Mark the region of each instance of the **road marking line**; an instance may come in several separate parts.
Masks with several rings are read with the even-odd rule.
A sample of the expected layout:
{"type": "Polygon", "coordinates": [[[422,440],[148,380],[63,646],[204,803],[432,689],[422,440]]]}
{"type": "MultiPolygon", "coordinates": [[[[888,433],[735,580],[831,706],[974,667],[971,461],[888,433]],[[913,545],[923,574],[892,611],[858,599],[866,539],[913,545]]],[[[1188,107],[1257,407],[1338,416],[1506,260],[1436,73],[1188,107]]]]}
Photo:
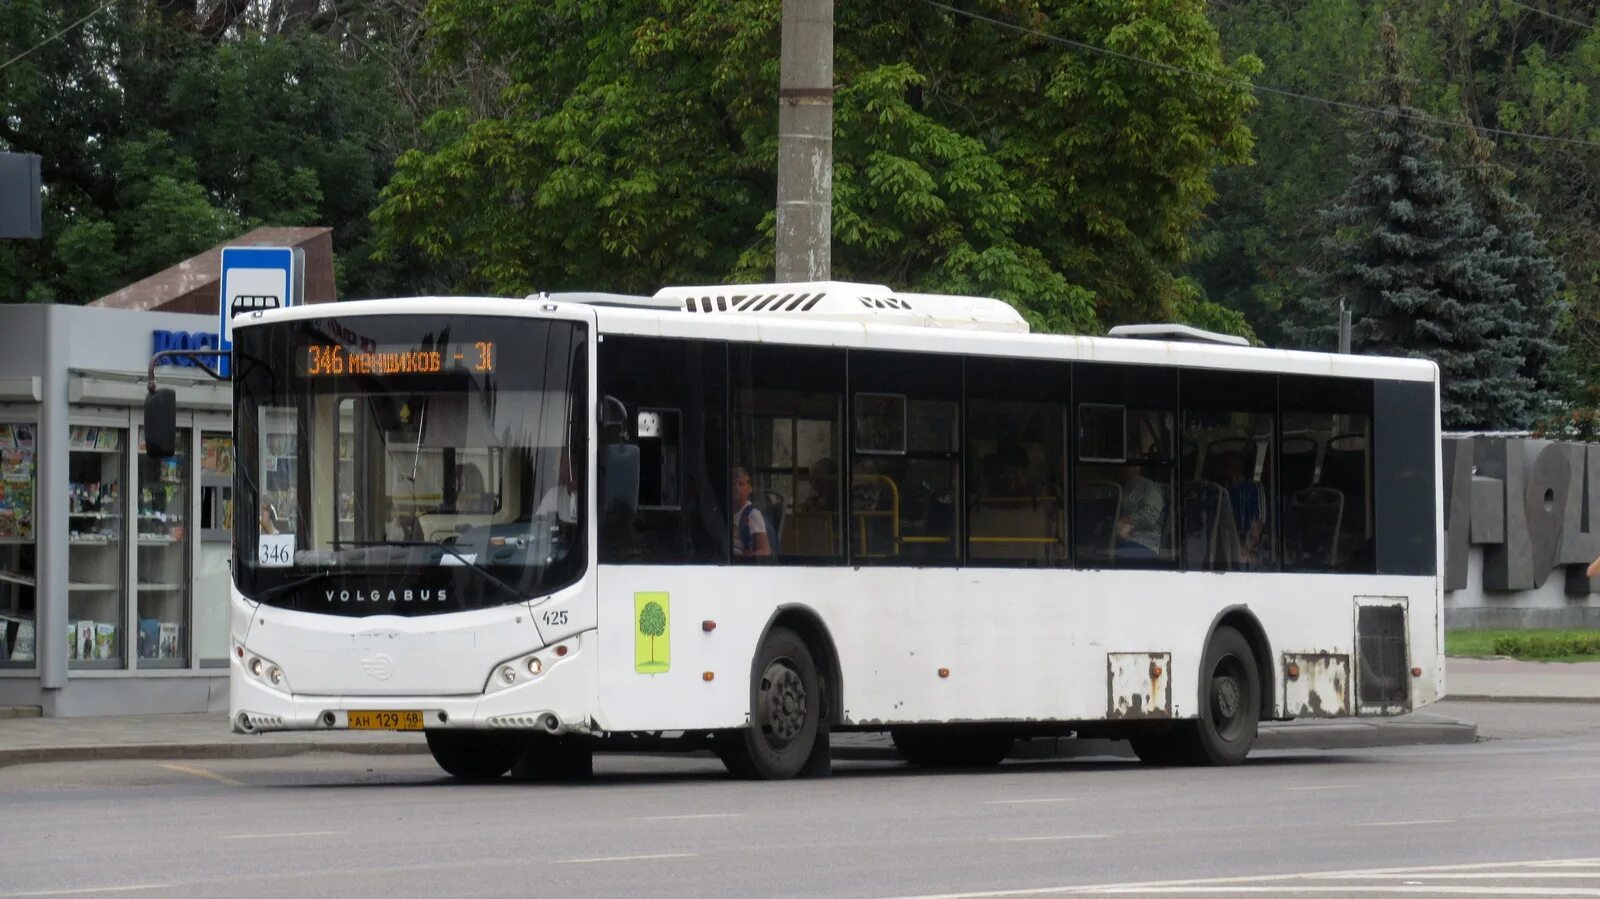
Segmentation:
{"type": "Polygon", "coordinates": [[[744,813],[704,813],[702,814],[692,814],[633,817],[626,820],[634,821],[663,821],[709,819],[742,817],[744,813]]]}
{"type": "MultiPolygon", "coordinates": [[[[1550,859],[1515,862],[1506,861],[1430,866],[1397,867],[1197,879],[1072,885],[906,896],[896,899],[991,899],[997,897],[1108,892],[1178,892],[1177,887],[1211,887],[1210,892],[1286,892],[1290,886],[1250,887],[1244,884],[1277,884],[1343,875],[1386,875],[1410,877],[1425,876],[1432,872],[1485,871],[1511,866],[1587,865],[1600,862],[1600,858],[1587,857],[1568,859],[1550,859]]],[[[1516,894],[1528,892],[1513,888],[1459,887],[1441,886],[1435,887],[1392,887],[1390,891],[1483,893],[1498,892],[1516,894]]],[[[1600,895],[1600,890],[1582,891],[1569,888],[1556,889],[1528,888],[1541,894],[1600,895]]],[[[1330,892],[1373,892],[1378,889],[1371,885],[1340,887],[1318,885],[1318,889],[1330,892]]]]}
{"type": "MultiPolygon", "coordinates": [[[[1321,893],[1348,893],[1368,895],[1383,893],[1459,894],[1470,895],[1600,896],[1600,889],[1579,890],[1575,889],[1536,887],[1499,887],[1436,885],[1427,886],[1395,885],[1337,886],[1317,884],[1315,886],[1297,885],[1293,889],[1321,893]]],[[[1287,886],[1258,886],[1195,886],[1162,887],[1160,892],[1170,894],[1242,894],[1247,893],[1282,894],[1288,890],[1287,886]]],[[[1144,893],[1148,888],[1095,888],[1094,893],[1144,893]]],[[[1086,889],[1074,889],[1069,892],[1090,892],[1086,889]]]]}
{"type": "Polygon", "coordinates": [[[1078,801],[1078,797],[1055,797],[1051,798],[1032,798],[991,800],[985,801],[985,804],[1031,804],[1065,802],[1078,801]]]}
{"type": "Polygon", "coordinates": [[[230,786],[245,786],[243,782],[203,769],[177,764],[159,764],[158,767],[210,780],[230,786]]]}
{"type": "Polygon", "coordinates": [[[1408,826],[1451,823],[1455,823],[1455,819],[1419,819],[1415,820],[1388,821],[1382,822],[1356,822],[1356,826],[1371,827],[1408,826]]]}
{"type": "Polygon", "coordinates": [[[1080,834],[1002,838],[994,838],[990,842],[1040,842],[1055,841],[1088,840],[1110,838],[1110,834],[1097,834],[1080,834]]]}
{"type": "MultiPolygon", "coordinates": [[[[1562,872],[1515,870],[1497,870],[1493,871],[1479,871],[1467,873],[1457,872],[1437,872],[1424,875],[1428,880],[1463,880],[1483,878],[1514,878],[1520,880],[1574,878],[1594,878],[1594,873],[1590,871],[1574,872],[1562,872]]],[[[1394,875],[1332,874],[1324,876],[1328,879],[1342,880],[1357,879],[1367,879],[1394,875]]]]}
{"type": "Polygon", "coordinates": [[[1329,785],[1294,786],[1283,788],[1287,791],[1295,792],[1302,791],[1313,791],[1330,790],[1351,789],[1357,786],[1352,784],[1334,784],[1329,785]]]}
{"type": "Polygon", "coordinates": [[[663,853],[657,854],[603,857],[578,858],[553,860],[550,864],[579,864],[613,862],[652,860],[696,857],[697,854],[689,853],[663,853]]]}
{"type": "Polygon", "coordinates": [[[0,899],[20,899],[20,897],[35,897],[81,895],[100,893],[142,891],[175,889],[173,884],[138,884],[130,885],[24,892],[0,893],[0,899]]]}
{"type": "Polygon", "coordinates": [[[306,831],[304,832],[297,832],[228,834],[221,837],[223,839],[257,839],[290,838],[339,835],[345,831],[306,831]]]}

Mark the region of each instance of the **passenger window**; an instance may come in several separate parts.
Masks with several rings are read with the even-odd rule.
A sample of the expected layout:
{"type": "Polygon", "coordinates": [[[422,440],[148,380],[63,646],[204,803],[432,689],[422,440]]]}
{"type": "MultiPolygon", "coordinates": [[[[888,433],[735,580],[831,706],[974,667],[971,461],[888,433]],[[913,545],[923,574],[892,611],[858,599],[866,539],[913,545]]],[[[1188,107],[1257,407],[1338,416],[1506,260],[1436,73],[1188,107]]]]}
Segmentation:
{"type": "Polygon", "coordinates": [[[1373,539],[1372,492],[1372,382],[1304,376],[1281,377],[1282,443],[1286,455],[1292,444],[1298,456],[1292,481],[1287,460],[1284,466],[1285,482],[1279,504],[1282,521],[1283,568],[1294,571],[1374,572],[1376,564],[1373,539]]]}
{"type": "Polygon", "coordinates": [[[1065,472],[1066,416],[1070,395],[1070,367],[1067,363],[970,357],[966,362],[967,417],[966,472],[968,561],[974,565],[1046,567],[1069,563],[1065,503],[1065,472]]]}
{"type": "MultiPolygon", "coordinates": [[[[615,563],[718,563],[728,559],[730,534],[728,504],[726,344],[610,335],[602,338],[599,350],[599,385],[603,408],[619,407],[614,419],[624,432],[612,439],[623,439],[637,446],[637,505],[618,503],[600,509],[600,561],[615,563]]],[[[599,484],[608,484],[608,473],[602,468],[599,484]]]]}
{"type": "Polygon", "coordinates": [[[1173,521],[1176,502],[1176,372],[1128,365],[1080,364],[1075,370],[1075,451],[1073,527],[1078,564],[1088,567],[1168,567],[1177,560],[1173,521]]]}
{"type": "Polygon", "coordinates": [[[1275,570],[1276,529],[1275,410],[1277,402],[1277,379],[1275,375],[1192,370],[1180,372],[1183,429],[1180,446],[1180,551],[1185,570],[1275,570]]]}
{"type": "Polygon", "coordinates": [[[843,413],[846,355],[842,350],[763,345],[732,348],[734,447],[730,483],[734,493],[731,527],[735,562],[821,563],[842,561],[844,534],[842,467],[843,413]]]}
{"type": "Polygon", "coordinates": [[[855,564],[888,565],[952,565],[960,561],[958,488],[962,362],[958,357],[921,357],[908,354],[852,352],[849,359],[853,432],[849,485],[849,555],[855,564]]]}

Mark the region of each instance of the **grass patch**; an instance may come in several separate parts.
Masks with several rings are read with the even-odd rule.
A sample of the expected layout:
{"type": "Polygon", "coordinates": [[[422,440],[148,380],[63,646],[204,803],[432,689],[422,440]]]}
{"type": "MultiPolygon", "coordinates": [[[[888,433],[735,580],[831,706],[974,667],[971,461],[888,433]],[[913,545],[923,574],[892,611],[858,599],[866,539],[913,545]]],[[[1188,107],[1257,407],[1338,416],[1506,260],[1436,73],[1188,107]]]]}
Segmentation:
{"type": "Polygon", "coordinates": [[[1555,630],[1454,630],[1445,632],[1446,656],[1507,656],[1518,659],[1548,661],[1600,661],[1600,630],[1567,629],[1555,630]]]}

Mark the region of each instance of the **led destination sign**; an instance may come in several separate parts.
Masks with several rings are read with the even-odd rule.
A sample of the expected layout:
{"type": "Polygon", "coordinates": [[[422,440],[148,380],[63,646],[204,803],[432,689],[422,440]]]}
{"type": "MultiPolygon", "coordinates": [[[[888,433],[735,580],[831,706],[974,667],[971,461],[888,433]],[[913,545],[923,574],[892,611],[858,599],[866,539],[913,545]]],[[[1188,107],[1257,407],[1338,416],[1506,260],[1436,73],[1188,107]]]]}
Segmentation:
{"type": "Polygon", "coordinates": [[[395,344],[379,344],[366,349],[354,350],[340,344],[313,344],[301,347],[296,356],[296,372],[302,377],[318,377],[348,375],[386,375],[431,374],[461,371],[475,373],[491,373],[495,371],[496,349],[494,341],[477,341],[469,347],[464,346],[441,349],[426,349],[395,344]]]}

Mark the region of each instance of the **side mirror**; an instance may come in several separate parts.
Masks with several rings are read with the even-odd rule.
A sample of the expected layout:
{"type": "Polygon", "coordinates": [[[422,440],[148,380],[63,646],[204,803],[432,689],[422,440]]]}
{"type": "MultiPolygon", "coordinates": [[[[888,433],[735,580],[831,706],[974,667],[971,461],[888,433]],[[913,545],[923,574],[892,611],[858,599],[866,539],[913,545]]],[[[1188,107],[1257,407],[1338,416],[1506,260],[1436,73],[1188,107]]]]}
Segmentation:
{"type": "Polygon", "coordinates": [[[606,395],[601,402],[599,410],[599,422],[602,445],[626,444],[629,439],[627,410],[625,405],[614,396],[606,395]]]}
{"type": "Polygon", "coordinates": [[[175,456],[177,407],[175,391],[170,388],[160,388],[149,393],[145,401],[144,422],[146,452],[151,459],[160,460],[175,456]]]}
{"type": "Polygon", "coordinates": [[[626,521],[631,521],[637,512],[639,501],[640,467],[640,451],[638,446],[626,444],[603,446],[600,459],[602,476],[601,510],[603,515],[610,517],[615,516],[626,521]]]}

